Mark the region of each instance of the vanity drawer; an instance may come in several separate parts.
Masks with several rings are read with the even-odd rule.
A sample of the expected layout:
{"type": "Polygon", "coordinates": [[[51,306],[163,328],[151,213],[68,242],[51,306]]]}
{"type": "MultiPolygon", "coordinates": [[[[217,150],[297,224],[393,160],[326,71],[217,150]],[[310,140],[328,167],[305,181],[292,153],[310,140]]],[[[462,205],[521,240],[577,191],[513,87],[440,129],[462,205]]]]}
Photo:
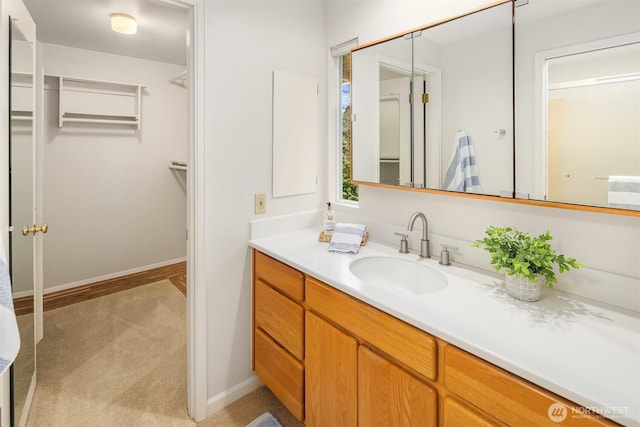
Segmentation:
{"type": "Polygon", "coordinates": [[[273,287],[278,289],[293,299],[300,302],[304,300],[304,275],[295,269],[272,258],[254,249],[254,280],[260,279],[273,287]]]}
{"type": "Polygon", "coordinates": [[[550,406],[554,404],[563,404],[566,417],[562,422],[562,426],[590,426],[617,425],[605,419],[584,416],[578,411],[574,417],[571,409],[580,407],[568,401],[540,388],[489,363],[451,345],[447,345],[444,350],[444,383],[447,388],[465,400],[490,414],[500,421],[510,425],[551,426],[558,426],[557,422],[552,421],[549,415],[550,406]]]}
{"type": "Polygon", "coordinates": [[[306,277],[306,301],[309,308],[348,330],[365,342],[378,349],[420,374],[429,379],[435,380],[437,373],[437,344],[435,339],[424,332],[406,323],[341,292],[312,278],[306,277]]]}
{"type": "Polygon", "coordinates": [[[260,280],[256,280],[255,285],[255,326],[261,328],[276,341],[301,361],[304,357],[304,311],[303,307],[291,300],[260,280]]]}
{"type": "Polygon", "coordinates": [[[272,339],[259,329],[255,329],[254,336],[254,349],[255,371],[258,376],[265,384],[292,413],[300,421],[304,421],[304,369],[302,363],[297,360],[277,345],[272,339]]]}

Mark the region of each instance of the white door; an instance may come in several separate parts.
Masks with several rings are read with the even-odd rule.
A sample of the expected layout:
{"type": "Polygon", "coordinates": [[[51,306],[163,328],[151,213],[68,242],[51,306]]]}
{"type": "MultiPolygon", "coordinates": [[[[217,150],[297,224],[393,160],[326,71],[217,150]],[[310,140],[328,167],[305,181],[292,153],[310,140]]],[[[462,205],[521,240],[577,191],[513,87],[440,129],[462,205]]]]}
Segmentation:
{"type": "Polygon", "coordinates": [[[35,291],[36,241],[34,236],[43,229],[35,225],[35,107],[35,40],[27,36],[32,33],[22,19],[11,19],[10,25],[10,110],[9,155],[9,221],[10,227],[9,250],[9,270],[11,278],[15,311],[20,335],[21,345],[18,355],[11,368],[12,397],[11,408],[11,424],[17,426],[25,425],[35,386],[36,374],[35,352],[36,344],[35,324],[36,304],[41,304],[42,296],[38,298],[35,291]]]}

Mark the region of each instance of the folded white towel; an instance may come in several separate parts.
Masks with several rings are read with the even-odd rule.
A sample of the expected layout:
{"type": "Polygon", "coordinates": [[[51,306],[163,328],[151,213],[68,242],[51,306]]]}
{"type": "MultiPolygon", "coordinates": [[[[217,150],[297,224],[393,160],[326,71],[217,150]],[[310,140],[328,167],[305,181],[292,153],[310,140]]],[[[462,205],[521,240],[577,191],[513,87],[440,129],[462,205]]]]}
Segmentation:
{"type": "Polygon", "coordinates": [[[20,347],[20,338],[16,319],[13,306],[11,286],[7,265],[3,260],[0,260],[0,376],[12,364],[16,357],[20,347]]]}
{"type": "Polygon", "coordinates": [[[366,227],[361,224],[341,223],[337,223],[330,242],[328,250],[332,252],[350,253],[357,254],[360,248],[364,236],[366,232],[366,227]]]}
{"type": "Polygon", "coordinates": [[[608,203],[610,207],[635,210],[640,210],[640,176],[609,176],[608,185],[608,203]]]}

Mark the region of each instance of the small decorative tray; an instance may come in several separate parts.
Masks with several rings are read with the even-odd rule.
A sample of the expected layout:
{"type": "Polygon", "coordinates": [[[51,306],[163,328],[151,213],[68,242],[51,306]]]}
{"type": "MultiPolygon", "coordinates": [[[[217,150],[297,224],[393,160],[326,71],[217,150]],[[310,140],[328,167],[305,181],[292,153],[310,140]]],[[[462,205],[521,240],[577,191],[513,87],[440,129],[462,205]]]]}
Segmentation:
{"type": "MultiPolygon", "coordinates": [[[[321,242],[328,243],[331,241],[332,234],[326,233],[324,231],[319,234],[319,239],[317,239],[321,242]]],[[[365,234],[362,240],[361,245],[361,246],[365,246],[368,241],[369,237],[369,233],[365,231],[365,234]]]]}

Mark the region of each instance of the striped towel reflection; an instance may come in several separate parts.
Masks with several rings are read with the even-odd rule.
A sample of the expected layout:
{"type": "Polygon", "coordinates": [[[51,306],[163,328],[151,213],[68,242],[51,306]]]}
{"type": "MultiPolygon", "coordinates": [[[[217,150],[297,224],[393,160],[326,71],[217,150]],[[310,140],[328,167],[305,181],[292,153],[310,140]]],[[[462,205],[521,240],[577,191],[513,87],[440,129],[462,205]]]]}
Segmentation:
{"type": "Polygon", "coordinates": [[[455,142],[451,157],[450,163],[446,173],[443,188],[446,190],[473,193],[481,193],[481,188],[478,169],[476,161],[475,151],[469,135],[464,131],[459,130],[455,136],[455,142]]]}
{"type": "Polygon", "coordinates": [[[636,210],[640,210],[640,176],[609,176],[608,185],[608,201],[609,207],[636,210]]]}
{"type": "Polygon", "coordinates": [[[332,252],[351,253],[356,254],[358,253],[364,236],[366,232],[366,227],[360,224],[338,223],[336,225],[329,244],[328,251],[332,252]]]}

